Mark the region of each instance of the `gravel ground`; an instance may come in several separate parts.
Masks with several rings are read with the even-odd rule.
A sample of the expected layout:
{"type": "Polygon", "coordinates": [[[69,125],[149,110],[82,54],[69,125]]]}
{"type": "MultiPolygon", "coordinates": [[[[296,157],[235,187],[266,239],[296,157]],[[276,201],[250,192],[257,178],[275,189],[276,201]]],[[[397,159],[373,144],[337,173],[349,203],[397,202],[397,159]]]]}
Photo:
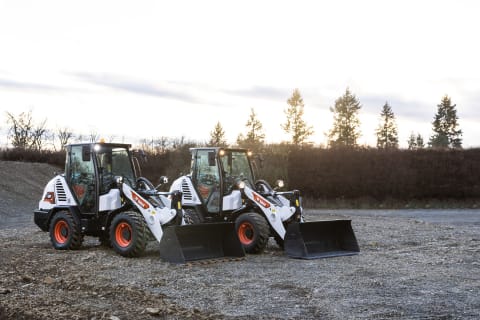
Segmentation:
{"type": "MultiPolygon", "coordinates": [[[[289,258],[271,241],[264,254],[247,256],[239,261],[214,261],[175,265],[160,260],[155,241],[149,244],[147,252],[140,258],[130,259],[121,257],[108,248],[102,247],[95,238],[86,237],[82,248],[77,251],[57,251],[52,248],[47,233],[42,232],[31,223],[33,209],[46,181],[32,182],[25,178],[33,192],[37,183],[42,186],[31,198],[9,190],[14,188],[0,181],[0,302],[0,319],[277,319],[477,319],[480,312],[480,225],[472,223],[457,224],[424,222],[411,217],[375,214],[368,215],[337,211],[307,211],[308,221],[350,216],[361,250],[360,255],[316,260],[298,260],[289,258]]],[[[49,167],[32,169],[50,171],[49,167]]]]}

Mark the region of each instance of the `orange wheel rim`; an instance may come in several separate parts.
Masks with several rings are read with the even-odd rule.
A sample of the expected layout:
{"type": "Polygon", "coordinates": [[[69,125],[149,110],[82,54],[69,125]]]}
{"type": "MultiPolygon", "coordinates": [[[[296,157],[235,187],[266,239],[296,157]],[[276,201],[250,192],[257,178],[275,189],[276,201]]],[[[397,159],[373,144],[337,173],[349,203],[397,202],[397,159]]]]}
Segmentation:
{"type": "Polygon", "coordinates": [[[120,247],[125,247],[129,246],[132,241],[132,229],[131,227],[128,223],[122,222],[117,225],[115,232],[115,237],[116,241],[120,247]]]}
{"type": "Polygon", "coordinates": [[[237,232],[238,232],[238,236],[240,241],[243,245],[248,245],[252,243],[254,239],[254,234],[255,234],[253,226],[250,222],[244,222],[240,224],[240,225],[237,232]]]}
{"type": "Polygon", "coordinates": [[[60,220],[55,224],[54,231],[54,237],[56,242],[60,244],[64,244],[68,239],[69,231],[69,227],[66,221],[62,220],[60,220]]]}

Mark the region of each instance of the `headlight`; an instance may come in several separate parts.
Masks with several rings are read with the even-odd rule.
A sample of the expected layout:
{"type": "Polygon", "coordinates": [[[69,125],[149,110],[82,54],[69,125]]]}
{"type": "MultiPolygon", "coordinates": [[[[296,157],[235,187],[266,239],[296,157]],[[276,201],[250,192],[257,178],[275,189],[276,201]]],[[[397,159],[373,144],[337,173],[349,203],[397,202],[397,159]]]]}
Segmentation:
{"type": "Polygon", "coordinates": [[[239,189],[244,189],[245,187],[245,182],[243,181],[239,181],[237,185],[239,189]]]}
{"type": "Polygon", "coordinates": [[[277,179],[276,184],[278,188],[283,188],[284,186],[284,181],[282,180],[278,180],[277,179]]]}
{"type": "Polygon", "coordinates": [[[122,176],[118,176],[116,179],[116,181],[117,185],[121,185],[123,182],[123,177],[122,176]]]}

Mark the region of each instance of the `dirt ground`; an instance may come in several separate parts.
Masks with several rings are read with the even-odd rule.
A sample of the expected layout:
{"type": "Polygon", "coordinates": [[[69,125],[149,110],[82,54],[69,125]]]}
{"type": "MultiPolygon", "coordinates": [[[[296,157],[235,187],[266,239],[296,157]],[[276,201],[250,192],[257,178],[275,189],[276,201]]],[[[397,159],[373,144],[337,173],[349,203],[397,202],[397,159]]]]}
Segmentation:
{"type": "Polygon", "coordinates": [[[200,262],[183,265],[171,264],[160,260],[156,242],[149,243],[147,252],[140,258],[128,259],[115,254],[111,249],[100,246],[96,238],[86,237],[82,248],[77,251],[57,251],[52,248],[47,233],[41,232],[32,222],[32,214],[44,185],[51,176],[51,166],[15,163],[11,164],[0,163],[0,242],[0,319],[264,319],[477,319],[480,312],[480,224],[473,223],[461,224],[425,222],[417,218],[404,216],[355,214],[351,212],[307,211],[308,221],[350,217],[361,251],[359,255],[315,260],[290,259],[271,241],[264,254],[247,256],[239,261],[200,262]],[[24,185],[14,182],[14,175],[23,176],[24,185]]]}

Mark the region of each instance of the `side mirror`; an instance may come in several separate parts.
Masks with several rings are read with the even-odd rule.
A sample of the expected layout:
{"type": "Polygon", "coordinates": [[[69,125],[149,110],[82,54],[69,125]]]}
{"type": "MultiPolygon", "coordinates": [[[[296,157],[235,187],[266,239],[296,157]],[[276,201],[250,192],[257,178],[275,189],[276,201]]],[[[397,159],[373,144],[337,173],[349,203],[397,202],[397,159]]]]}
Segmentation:
{"type": "Polygon", "coordinates": [[[212,151],[208,153],[208,162],[209,166],[213,167],[216,166],[216,160],[215,153],[216,152],[212,151]]]}
{"type": "Polygon", "coordinates": [[[168,182],[168,177],[164,176],[161,176],[159,180],[160,185],[167,184],[168,182]]]}
{"type": "Polygon", "coordinates": [[[89,162],[91,159],[91,153],[90,146],[83,146],[82,149],[82,161],[85,162],[89,162]]]}
{"type": "Polygon", "coordinates": [[[163,185],[167,184],[168,182],[168,178],[165,176],[161,176],[159,179],[159,183],[155,188],[155,190],[157,190],[163,185]]]}

